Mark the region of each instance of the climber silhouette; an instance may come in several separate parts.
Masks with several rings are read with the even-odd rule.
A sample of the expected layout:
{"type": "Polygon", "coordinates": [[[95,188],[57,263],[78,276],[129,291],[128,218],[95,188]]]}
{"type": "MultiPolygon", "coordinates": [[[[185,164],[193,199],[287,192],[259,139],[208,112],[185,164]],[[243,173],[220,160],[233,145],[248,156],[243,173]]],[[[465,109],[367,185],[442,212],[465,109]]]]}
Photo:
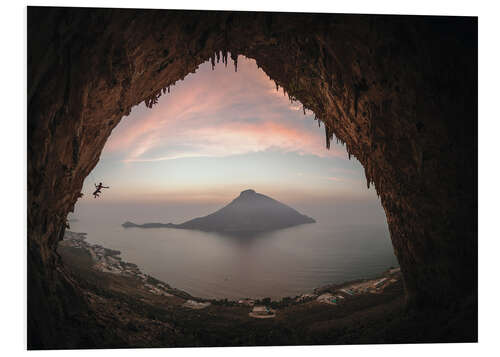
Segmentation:
{"type": "Polygon", "coordinates": [[[101,190],[103,188],[109,188],[111,187],[104,186],[103,187],[102,182],[100,182],[99,185],[94,184],[96,188],[96,189],[93,194],[94,196],[94,198],[96,198],[100,197],[99,194],[102,193],[101,190]]]}

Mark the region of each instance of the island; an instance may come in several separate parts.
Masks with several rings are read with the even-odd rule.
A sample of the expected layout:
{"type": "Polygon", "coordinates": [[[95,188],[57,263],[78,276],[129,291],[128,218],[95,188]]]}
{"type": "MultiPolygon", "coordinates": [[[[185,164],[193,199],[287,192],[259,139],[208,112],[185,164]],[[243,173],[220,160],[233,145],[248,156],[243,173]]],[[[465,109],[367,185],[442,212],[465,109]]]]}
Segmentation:
{"type": "Polygon", "coordinates": [[[170,223],[165,224],[163,223],[154,223],[136,224],[132,222],[128,221],[127,221],[122,224],[123,227],[128,228],[134,227],[145,228],[175,228],[178,226],[177,225],[170,223]]]}
{"type": "Polygon", "coordinates": [[[213,213],[203,217],[198,217],[180,224],[166,223],[152,223],[138,224],[128,221],[121,225],[125,228],[129,228],[133,227],[142,228],[166,228],[189,229],[213,232],[240,233],[245,233],[269,231],[310,223],[316,223],[314,219],[300,213],[296,210],[270,197],[256,192],[252,189],[241,191],[240,195],[224,207],[213,213]]]}

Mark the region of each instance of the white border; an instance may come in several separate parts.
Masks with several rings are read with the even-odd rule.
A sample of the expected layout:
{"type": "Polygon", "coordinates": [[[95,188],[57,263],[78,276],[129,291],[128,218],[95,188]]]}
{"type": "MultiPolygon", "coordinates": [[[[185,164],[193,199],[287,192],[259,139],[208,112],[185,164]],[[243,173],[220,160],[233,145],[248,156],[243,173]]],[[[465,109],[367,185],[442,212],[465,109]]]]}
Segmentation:
{"type": "MultiPolygon", "coordinates": [[[[414,14],[479,16],[479,92],[480,96],[479,147],[480,252],[480,329],[480,344],[396,345],[362,346],[324,346],[302,347],[178,349],[85,351],[37,352],[43,354],[58,354],[129,355],[138,353],[152,355],[169,353],[180,356],[202,354],[206,356],[253,355],[285,353],[292,356],[302,356],[309,353],[320,354],[387,356],[419,356],[423,354],[464,356],[474,354],[489,354],[498,348],[495,344],[496,340],[499,292],[497,255],[500,247],[497,227],[499,196],[497,187],[500,122],[498,106],[499,86],[498,68],[500,61],[498,41],[498,7],[493,2],[453,1],[357,1],[329,2],[312,0],[304,1],[284,1],[274,2],[255,0],[248,2],[222,1],[162,1],[89,0],[85,1],[30,1],[29,5],[56,6],[116,7],[240,10],[250,10],[355,13],[414,14]]],[[[3,351],[22,353],[26,345],[26,131],[26,4],[9,2],[1,10],[2,88],[2,138],[1,142],[2,165],[1,186],[3,190],[1,212],[3,223],[1,268],[2,280],[0,333],[3,351]]]]}

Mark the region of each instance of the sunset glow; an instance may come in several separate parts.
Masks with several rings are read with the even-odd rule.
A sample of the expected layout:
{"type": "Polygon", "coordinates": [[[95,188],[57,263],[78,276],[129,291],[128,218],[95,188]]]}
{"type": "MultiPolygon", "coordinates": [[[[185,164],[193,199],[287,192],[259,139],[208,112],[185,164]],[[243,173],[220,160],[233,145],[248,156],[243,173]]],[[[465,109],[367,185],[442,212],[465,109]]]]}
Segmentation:
{"type": "MultiPolygon", "coordinates": [[[[329,197],[376,200],[375,191],[367,190],[362,167],[355,159],[348,160],[345,148],[333,143],[330,151],[325,148],[324,130],[308,110],[304,116],[302,105],[297,102],[291,103],[280,87],[278,92],[274,82],[250,59],[240,56],[238,60],[238,71],[220,64],[213,70],[208,62],[201,65],[196,73],[179,82],[150,110],[142,104],[134,108],[129,116],[124,118],[112,134],[103,151],[100,162],[85,182],[84,192],[92,191],[94,181],[103,181],[113,187],[104,194],[107,201],[165,201],[222,203],[240,191],[250,187],[288,201],[321,200],[329,197]]],[[[87,193],[82,200],[92,200],[87,193]]]]}

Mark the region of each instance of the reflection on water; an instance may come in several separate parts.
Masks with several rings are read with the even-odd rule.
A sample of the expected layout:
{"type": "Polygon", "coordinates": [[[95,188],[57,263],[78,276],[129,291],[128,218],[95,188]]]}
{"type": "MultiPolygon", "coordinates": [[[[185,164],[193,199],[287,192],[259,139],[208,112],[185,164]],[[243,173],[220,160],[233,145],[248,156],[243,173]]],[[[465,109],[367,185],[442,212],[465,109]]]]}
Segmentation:
{"type": "Polygon", "coordinates": [[[88,233],[87,241],[122,251],[123,260],[135,263],[145,272],[193,295],[210,298],[253,298],[291,296],[310,291],[321,285],[377,275],[389,267],[397,265],[386,225],[340,225],[327,222],[308,224],[261,234],[241,236],[166,228],[157,229],[123,228],[120,221],[88,221],[80,219],[71,223],[71,230],[88,233]]]}

